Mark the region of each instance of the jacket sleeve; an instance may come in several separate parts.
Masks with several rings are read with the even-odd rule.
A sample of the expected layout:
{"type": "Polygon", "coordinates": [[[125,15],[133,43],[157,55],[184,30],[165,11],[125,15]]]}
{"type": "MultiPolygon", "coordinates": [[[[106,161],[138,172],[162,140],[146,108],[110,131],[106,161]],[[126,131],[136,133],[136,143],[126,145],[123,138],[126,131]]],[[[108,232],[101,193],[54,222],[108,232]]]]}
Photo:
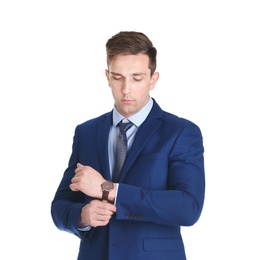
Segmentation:
{"type": "Polygon", "coordinates": [[[91,233],[91,231],[87,232],[82,231],[78,229],[78,225],[82,207],[91,199],[81,192],[73,192],[70,188],[71,180],[74,176],[74,172],[79,158],[78,151],[78,128],[77,126],[73,140],[72,154],[70,158],[68,167],[65,171],[62,178],[53,200],[51,204],[51,213],[53,221],[56,227],[61,230],[71,233],[83,239],[89,234],[91,233]]]}
{"type": "MultiPolygon", "coordinates": [[[[189,226],[194,224],[198,219],[203,209],[205,185],[203,152],[204,154],[202,135],[199,127],[194,124],[189,124],[178,132],[177,136],[172,140],[167,139],[162,146],[162,141],[159,142],[159,151],[154,154],[147,154],[139,157],[138,163],[128,175],[133,175],[141,185],[137,185],[132,179],[119,184],[119,188],[116,201],[117,209],[116,218],[122,220],[143,221],[166,225],[170,225],[189,226]]],[[[150,151],[156,150],[151,147],[150,151]]]]}

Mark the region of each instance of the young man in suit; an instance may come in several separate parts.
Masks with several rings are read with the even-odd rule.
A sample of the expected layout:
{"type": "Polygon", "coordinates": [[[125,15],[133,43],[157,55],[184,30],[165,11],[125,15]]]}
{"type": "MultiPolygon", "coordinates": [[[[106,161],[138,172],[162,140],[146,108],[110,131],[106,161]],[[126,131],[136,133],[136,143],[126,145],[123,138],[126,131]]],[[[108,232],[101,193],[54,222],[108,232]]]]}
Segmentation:
{"type": "Polygon", "coordinates": [[[186,256],[179,226],[191,226],[197,222],[202,212],[205,190],[205,182],[202,134],[198,126],[192,122],[162,110],[150,94],[159,78],[159,74],[156,70],[156,59],[157,51],[147,36],[140,32],[124,31],[113,36],[106,42],[107,62],[106,77],[115,102],[112,111],[78,125],[75,130],[72,153],[69,162],[51,205],[51,212],[53,220],[57,228],[74,234],[80,238],[80,248],[77,260],[158,260],[185,260],[186,256]],[[117,153],[116,144],[121,142],[117,139],[124,137],[120,133],[119,126],[121,121],[130,124],[124,132],[125,141],[120,146],[126,145],[127,154],[121,170],[116,169],[119,159],[115,157],[124,153],[120,149],[117,153]]]}

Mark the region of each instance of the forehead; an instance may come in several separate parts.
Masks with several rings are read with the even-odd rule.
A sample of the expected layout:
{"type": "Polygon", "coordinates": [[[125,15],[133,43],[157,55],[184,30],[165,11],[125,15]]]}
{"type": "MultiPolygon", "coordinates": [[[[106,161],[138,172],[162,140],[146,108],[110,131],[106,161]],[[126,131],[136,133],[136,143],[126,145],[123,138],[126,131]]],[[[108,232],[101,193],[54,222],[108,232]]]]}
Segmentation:
{"type": "Polygon", "coordinates": [[[109,64],[109,69],[111,72],[124,74],[124,72],[129,73],[146,73],[150,70],[149,67],[149,59],[148,55],[144,54],[140,53],[142,54],[132,55],[126,55],[120,54],[115,57],[109,64]]]}

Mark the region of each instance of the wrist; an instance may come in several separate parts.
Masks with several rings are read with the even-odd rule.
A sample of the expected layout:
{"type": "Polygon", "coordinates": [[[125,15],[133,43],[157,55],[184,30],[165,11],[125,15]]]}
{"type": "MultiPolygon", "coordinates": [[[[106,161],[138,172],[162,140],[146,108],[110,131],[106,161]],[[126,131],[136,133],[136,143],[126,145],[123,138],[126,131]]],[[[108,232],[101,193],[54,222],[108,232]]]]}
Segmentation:
{"type": "Polygon", "coordinates": [[[115,199],[116,189],[116,184],[110,181],[104,181],[101,185],[102,197],[101,195],[102,201],[113,203],[115,199]]]}
{"type": "Polygon", "coordinates": [[[108,198],[111,203],[113,204],[115,200],[117,187],[117,183],[114,183],[114,188],[110,191],[109,196],[109,198],[108,198]]]}

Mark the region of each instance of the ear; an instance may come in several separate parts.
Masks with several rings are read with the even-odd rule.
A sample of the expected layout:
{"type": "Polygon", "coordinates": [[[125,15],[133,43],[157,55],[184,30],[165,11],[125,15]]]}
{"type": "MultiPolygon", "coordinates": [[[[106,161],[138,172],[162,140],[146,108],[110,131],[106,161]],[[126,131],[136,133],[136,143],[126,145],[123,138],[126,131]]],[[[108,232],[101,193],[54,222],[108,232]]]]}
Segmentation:
{"type": "Polygon", "coordinates": [[[106,68],[105,70],[105,74],[107,79],[109,80],[109,72],[106,68]]]}
{"type": "Polygon", "coordinates": [[[106,68],[105,70],[105,74],[108,82],[109,87],[110,86],[109,81],[109,72],[106,68]]]}
{"type": "Polygon", "coordinates": [[[150,90],[153,90],[159,78],[159,74],[160,73],[156,72],[152,75],[150,83],[150,90]]]}

